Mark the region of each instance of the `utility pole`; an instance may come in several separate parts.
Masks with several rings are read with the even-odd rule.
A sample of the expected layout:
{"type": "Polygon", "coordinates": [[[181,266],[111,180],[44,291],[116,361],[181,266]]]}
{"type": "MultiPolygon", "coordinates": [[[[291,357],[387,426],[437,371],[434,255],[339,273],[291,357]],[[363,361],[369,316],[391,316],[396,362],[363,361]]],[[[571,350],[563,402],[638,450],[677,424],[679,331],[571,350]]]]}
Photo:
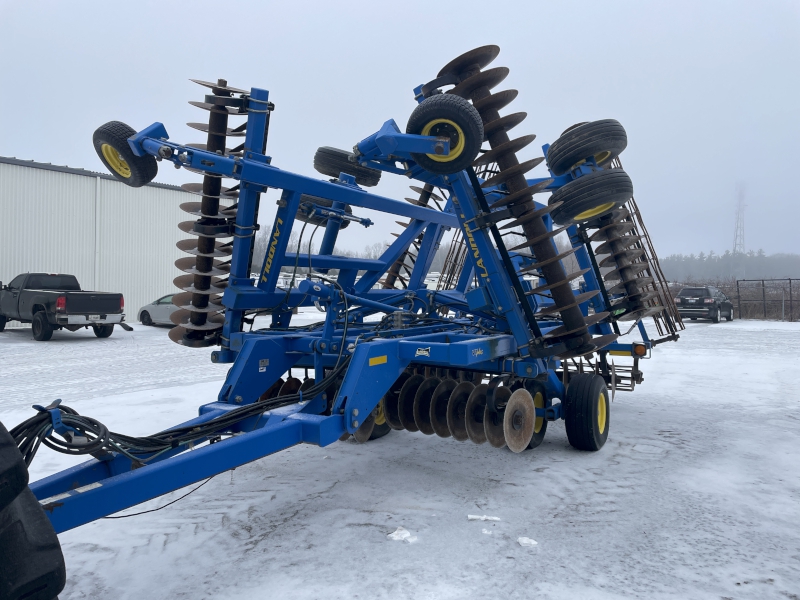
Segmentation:
{"type": "Polygon", "coordinates": [[[744,201],[745,193],[745,187],[743,183],[737,183],[737,200],[733,249],[733,255],[735,274],[737,278],[745,278],[745,245],[744,214],[746,206],[744,201]]]}

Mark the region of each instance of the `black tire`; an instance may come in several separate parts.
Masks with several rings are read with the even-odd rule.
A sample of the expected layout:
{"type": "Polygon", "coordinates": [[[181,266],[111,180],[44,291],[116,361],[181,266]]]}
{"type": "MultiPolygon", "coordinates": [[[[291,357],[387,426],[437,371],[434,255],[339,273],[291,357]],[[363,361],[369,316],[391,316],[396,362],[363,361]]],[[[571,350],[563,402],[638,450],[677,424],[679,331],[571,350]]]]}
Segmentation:
{"type": "Polygon", "coordinates": [[[7,319],[4,315],[0,315],[0,332],[3,332],[5,328],[6,322],[7,324],[7,319]]]}
{"type": "Polygon", "coordinates": [[[105,325],[94,325],[92,326],[94,333],[97,338],[108,338],[113,332],[114,328],[114,324],[107,324],[105,325]]]}
{"type": "Polygon", "coordinates": [[[131,187],[142,187],[154,179],[158,171],[158,166],[155,157],[148,155],[140,157],[135,155],[128,144],[127,139],[138,133],[126,124],[118,121],[111,121],[99,127],[93,134],[93,141],[94,147],[100,159],[112,175],[118,180],[131,187]]]}
{"type": "MultiPolygon", "coordinates": [[[[323,216],[318,214],[310,217],[302,210],[299,207],[296,216],[297,220],[313,225],[325,226],[328,220],[328,216],[323,216]]],[[[330,208],[334,204],[332,200],[324,198],[302,194],[300,206],[307,205],[316,205],[325,208],[330,208]]],[[[351,221],[347,220],[343,220],[340,226],[340,230],[348,227],[351,221]]],[[[344,211],[348,214],[352,214],[352,208],[349,204],[345,204],[344,211]]]]}
{"type": "MultiPolygon", "coordinates": [[[[731,308],[725,318],[729,322],[734,320],[734,310],[731,306],[731,308]]],[[[2,331],[2,328],[0,328],[0,331],[2,331]]]]}
{"type": "Polygon", "coordinates": [[[484,132],[480,115],[471,103],[465,99],[451,94],[437,94],[426,99],[415,108],[409,119],[406,130],[410,134],[450,137],[450,153],[445,156],[411,153],[412,157],[419,166],[432,173],[441,174],[449,174],[456,173],[470,167],[477,156],[482,144],[484,132]]]}
{"type": "Polygon", "coordinates": [[[560,206],[554,209],[551,214],[553,221],[559,225],[569,225],[576,222],[584,222],[606,213],[626,203],[633,195],[633,187],[631,179],[623,169],[602,169],[580,177],[568,183],[554,192],[549,199],[549,205],[561,202],[560,206]]]}
{"type": "Polygon", "coordinates": [[[319,173],[332,177],[338,178],[341,172],[354,176],[358,185],[366,187],[376,186],[380,182],[381,171],[359,165],[355,160],[355,156],[350,152],[331,147],[319,147],[314,156],[314,167],[319,173]]]}
{"type": "Polygon", "coordinates": [[[145,312],[142,312],[140,318],[140,322],[145,326],[153,326],[154,324],[151,317],[147,311],[143,311],[145,312]]]}
{"type": "Polygon", "coordinates": [[[627,136],[624,128],[619,122],[613,119],[607,119],[575,125],[567,130],[549,147],[547,157],[547,165],[554,174],[558,176],[563,175],[579,164],[593,157],[600,166],[607,164],[621,153],[627,147],[627,136]]]}
{"type": "Polygon", "coordinates": [[[32,328],[33,336],[36,341],[47,341],[51,339],[54,329],[52,325],[48,321],[45,312],[41,311],[34,314],[32,321],[32,328]]]}
{"type": "Polygon", "coordinates": [[[382,397],[375,410],[375,424],[373,430],[368,439],[370,441],[383,437],[389,433],[392,429],[386,421],[384,411],[384,400],[382,397]]]}
{"type": "Polygon", "coordinates": [[[591,451],[598,451],[607,441],[610,422],[610,410],[609,395],[604,379],[598,375],[592,374],[575,374],[570,379],[565,400],[565,426],[569,443],[578,450],[591,451]]]}
{"type": "Polygon", "coordinates": [[[721,307],[718,307],[716,313],[713,315],[711,319],[713,323],[720,323],[722,320],[722,312],[721,307]]]}

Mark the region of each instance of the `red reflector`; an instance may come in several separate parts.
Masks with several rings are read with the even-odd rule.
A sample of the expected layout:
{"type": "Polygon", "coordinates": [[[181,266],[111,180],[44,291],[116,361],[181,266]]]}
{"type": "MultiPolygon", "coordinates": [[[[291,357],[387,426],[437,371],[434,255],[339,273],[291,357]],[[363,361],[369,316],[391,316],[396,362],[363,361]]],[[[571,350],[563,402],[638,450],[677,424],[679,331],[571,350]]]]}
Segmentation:
{"type": "Polygon", "coordinates": [[[56,303],[56,311],[59,312],[64,312],[66,307],[66,298],[65,296],[61,296],[57,298],[56,303]]]}
{"type": "Polygon", "coordinates": [[[705,304],[710,304],[714,302],[714,299],[712,298],[705,298],[704,301],[705,304]]]}
{"type": "Polygon", "coordinates": [[[124,311],[124,307],[125,305],[124,300],[124,296],[121,295],[120,298],[120,311],[124,311]]]}

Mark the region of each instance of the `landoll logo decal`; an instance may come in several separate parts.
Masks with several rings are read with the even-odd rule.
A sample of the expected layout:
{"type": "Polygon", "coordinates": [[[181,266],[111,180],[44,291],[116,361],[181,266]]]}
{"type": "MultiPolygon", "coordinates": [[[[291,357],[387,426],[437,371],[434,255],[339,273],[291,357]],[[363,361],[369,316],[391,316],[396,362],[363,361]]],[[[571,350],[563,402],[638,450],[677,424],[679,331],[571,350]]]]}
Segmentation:
{"type": "Polygon", "coordinates": [[[484,354],[484,350],[481,348],[477,348],[472,350],[472,355],[475,357],[480,356],[484,354]]]}
{"type": "Polygon", "coordinates": [[[426,357],[430,357],[430,353],[431,347],[426,347],[428,348],[417,348],[416,352],[415,353],[415,357],[419,357],[421,356],[426,357]]]}

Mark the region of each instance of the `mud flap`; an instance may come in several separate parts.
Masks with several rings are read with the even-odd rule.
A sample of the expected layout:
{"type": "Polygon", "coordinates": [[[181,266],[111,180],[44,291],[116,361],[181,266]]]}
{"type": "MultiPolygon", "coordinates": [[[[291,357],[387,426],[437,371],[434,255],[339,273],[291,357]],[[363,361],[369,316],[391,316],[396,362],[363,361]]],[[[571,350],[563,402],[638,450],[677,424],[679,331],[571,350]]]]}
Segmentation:
{"type": "Polygon", "coordinates": [[[13,439],[0,422],[0,600],[54,600],[63,588],[66,580],[66,570],[58,538],[47,516],[28,486],[28,473],[21,455],[13,439]]]}

